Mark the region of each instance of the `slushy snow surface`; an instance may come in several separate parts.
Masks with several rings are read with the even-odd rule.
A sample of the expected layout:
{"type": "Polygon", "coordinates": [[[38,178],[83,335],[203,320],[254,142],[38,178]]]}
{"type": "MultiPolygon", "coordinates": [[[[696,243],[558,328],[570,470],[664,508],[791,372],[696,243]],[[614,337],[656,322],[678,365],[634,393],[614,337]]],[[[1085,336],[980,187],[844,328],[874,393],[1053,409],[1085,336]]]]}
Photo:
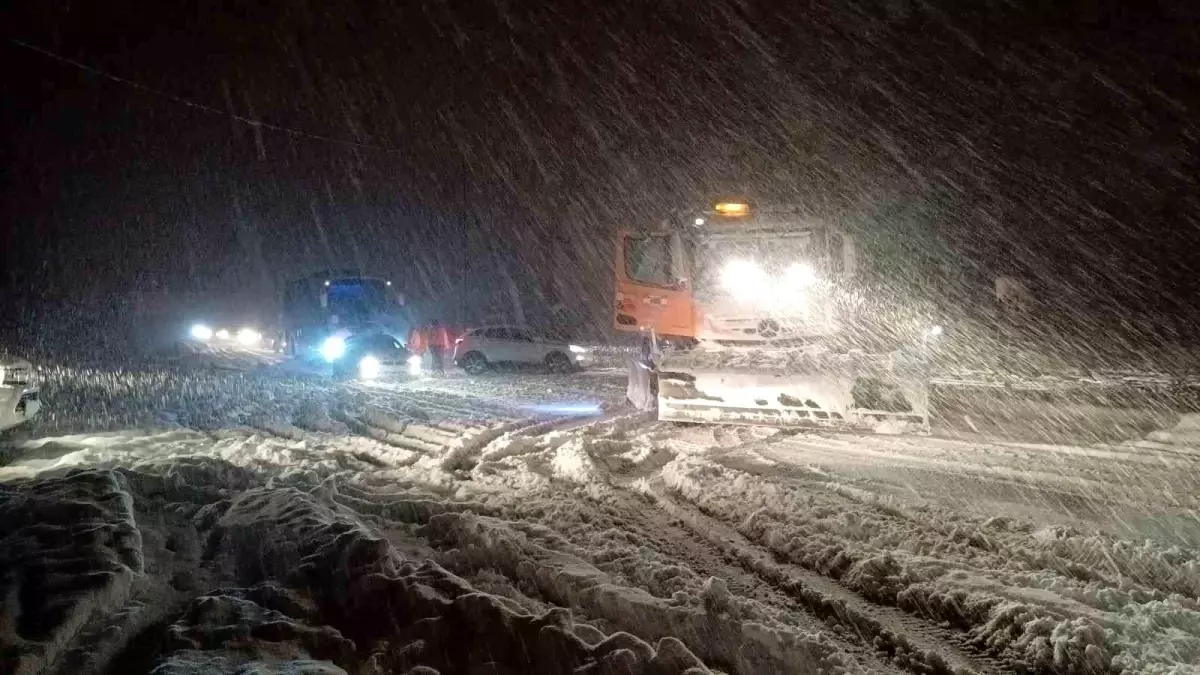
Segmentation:
{"type": "Polygon", "coordinates": [[[47,417],[24,436],[4,441],[0,481],[0,673],[705,673],[914,672],[1183,673],[1200,669],[1200,420],[1185,416],[1150,433],[1103,445],[1058,445],[964,438],[786,433],[764,428],[668,425],[620,406],[625,387],[620,371],[561,376],[521,373],[369,384],[336,383],[270,366],[239,369],[178,366],[144,371],[56,368],[44,372],[47,417]]]}

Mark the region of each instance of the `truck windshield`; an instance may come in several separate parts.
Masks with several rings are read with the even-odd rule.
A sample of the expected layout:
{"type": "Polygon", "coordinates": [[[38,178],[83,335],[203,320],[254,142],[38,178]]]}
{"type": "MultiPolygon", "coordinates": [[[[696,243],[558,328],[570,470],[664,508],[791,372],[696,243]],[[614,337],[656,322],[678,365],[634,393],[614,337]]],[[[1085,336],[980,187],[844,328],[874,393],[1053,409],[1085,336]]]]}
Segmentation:
{"type": "Polygon", "coordinates": [[[328,308],[331,313],[343,318],[347,321],[368,321],[374,313],[389,309],[392,305],[385,283],[379,280],[354,278],[333,281],[327,290],[328,308]]]}

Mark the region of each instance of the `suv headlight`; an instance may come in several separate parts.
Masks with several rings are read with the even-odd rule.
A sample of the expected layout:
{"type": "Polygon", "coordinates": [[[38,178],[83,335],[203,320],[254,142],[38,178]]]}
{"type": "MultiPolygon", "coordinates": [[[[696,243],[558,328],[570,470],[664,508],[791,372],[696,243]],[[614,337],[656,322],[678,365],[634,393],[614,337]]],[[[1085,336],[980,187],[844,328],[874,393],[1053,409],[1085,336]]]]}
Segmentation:
{"type": "Polygon", "coordinates": [[[366,355],[359,363],[359,373],[361,378],[366,379],[373,379],[379,377],[381,370],[381,364],[378,359],[371,355],[366,355]]]}
{"type": "Polygon", "coordinates": [[[573,353],[580,354],[587,353],[587,349],[583,347],[575,345],[569,345],[569,350],[573,353]]]}
{"type": "Polygon", "coordinates": [[[323,359],[328,362],[332,362],[341,358],[346,352],[346,343],[344,339],[338,336],[330,336],[322,344],[320,348],[320,353],[323,359]]]}

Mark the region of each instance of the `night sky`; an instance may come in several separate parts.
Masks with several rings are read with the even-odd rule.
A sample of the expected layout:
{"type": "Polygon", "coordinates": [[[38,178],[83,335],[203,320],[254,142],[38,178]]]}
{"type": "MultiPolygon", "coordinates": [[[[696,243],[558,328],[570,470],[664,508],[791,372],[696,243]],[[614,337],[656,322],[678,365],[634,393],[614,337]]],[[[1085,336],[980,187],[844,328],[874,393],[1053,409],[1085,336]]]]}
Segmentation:
{"type": "Polygon", "coordinates": [[[610,231],[647,222],[667,209],[732,191],[804,204],[816,215],[853,222],[904,250],[941,251],[945,283],[970,298],[998,272],[1023,274],[1095,310],[1185,313],[1197,292],[1197,128],[1200,6],[1187,2],[787,2],[739,1],[411,2],[360,1],[84,3],[26,2],[3,17],[3,254],[5,299],[14,303],[154,287],[215,294],[273,293],[277,282],[316,267],[358,265],[399,279],[414,297],[438,298],[468,315],[486,311],[495,281],[512,274],[529,297],[581,307],[576,320],[606,315],[610,231]],[[16,44],[15,39],[137,83],[119,83],[16,44]]]}

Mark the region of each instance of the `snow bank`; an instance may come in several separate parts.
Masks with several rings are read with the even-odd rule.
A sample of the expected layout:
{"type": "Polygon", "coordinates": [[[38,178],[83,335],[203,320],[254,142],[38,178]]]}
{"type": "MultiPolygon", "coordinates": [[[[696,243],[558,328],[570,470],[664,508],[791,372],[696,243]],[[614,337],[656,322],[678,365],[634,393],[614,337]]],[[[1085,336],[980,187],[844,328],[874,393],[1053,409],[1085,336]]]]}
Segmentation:
{"type": "Polygon", "coordinates": [[[119,608],[128,599],[134,576],[143,572],[141,536],[134,517],[128,486],[118,473],[87,470],[61,478],[0,485],[0,644],[6,645],[5,659],[14,674],[47,672],[91,620],[119,608]]]}
{"type": "MultiPolygon", "coordinates": [[[[454,519],[500,518],[513,499],[544,487],[525,462],[548,466],[561,447],[585,447],[570,433],[545,435],[546,426],[524,421],[466,430],[426,455],[372,440],[316,431],[310,429],[290,438],[241,427],[208,433],[187,429],[83,434],[30,441],[8,475],[41,474],[3,487],[4,569],[13,569],[0,623],[22,647],[18,672],[62,672],[81,662],[101,671],[122,663],[121,672],[308,672],[463,672],[487,663],[503,672],[707,672],[705,664],[671,632],[677,624],[690,645],[703,644],[710,620],[702,609],[680,609],[610,578],[599,593],[586,565],[555,558],[556,565],[528,577],[529,567],[510,560],[513,585],[544,575],[580,577],[567,586],[547,581],[538,588],[555,603],[613,618],[639,616],[647,607],[674,623],[659,625],[648,619],[629,620],[629,630],[601,630],[560,607],[530,612],[535,603],[484,592],[432,561],[409,560],[375,529],[377,523],[394,530],[410,522],[425,527],[434,546],[452,545],[441,530],[454,519]],[[70,570],[94,570],[68,581],[39,571],[57,555],[70,570]],[[524,491],[490,492],[497,505],[460,498],[517,481],[524,491]],[[112,468],[70,472],[80,464],[112,468]],[[380,482],[406,489],[379,490],[380,482]],[[47,544],[45,532],[61,532],[47,544]]],[[[438,427],[396,422],[377,411],[360,417],[393,434],[437,440],[438,427]]],[[[499,528],[492,556],[513,548],[517,530],[499,528]]],[[[621,424],[585,428],[589,448],[621,424]]],[[[795,636],[769,640],[775,653],[794,652],[795,636]]],[[[753,627],[732,620],[724,630],[732,637],[753,627]]],[[[590,465],[579,464],[575,478],[586,481],[590,465]]],[[[720,658],[735,657],[733,637],[720,658]]]]}
{"type": "MultiPolygon", "coordinates": [[[[704,665],[676,640],[662,640],[654,647],[631,635],[616,633],[593,645],[574,634],[571,612],[557,608],[537,617],[527,613],[506,599],[481,593],[432,562],[417,564],[402,559],[386,542],[366,530],[352,513],[339,507],[320,504],[309,496],[289,490],[255,490],[236,500],[218,522],[217,533],[235,543],[224,563],[236,566],[236,575],[266,575],[288,579],[291,586],[307,589],[326,618],[330,618],[361,646],[385,639],[398,647],[376,654],[379,670],[397,673],[420,665],[452,673],[466,670],[474,663],[492,662],[520,670],[569,673],[590,664],[601,672],[652,672],[679,673],[704,665]]],[[[429,519],[431,531],[449,519],[470,517],[445,512],[429,519]]]]}
{"type": "Polygon", "coordinates": [[[1182,415],[1176,426],[1169,430],[1153,431],[1147,435],[1147,440],[1174,446],[1187,446],[1200,449],[1200,414],[1194,413],[1182,415]]]}
{"type": "MultiPolygon", "coordinates": [[[[352,511],[321,496],[327,491],[263,487],[234,491],[216,485],[225,474],[239,485],[251,475],[221,470],[219,462],[196,468],[209,485],[191,485],[180,474],[93,470],[3,486],[1,501],[4,581],[2,637],[17,649],[14,673],[61,672],[73,642],[85,635],[125,635],[108,662],[124,672],[184,673],[209,672],[303,673],[386,672],[464,672],[487,663],[503,672],[607,672],[700,673],[708,670],[679,640],[661,634],[653,643],[628,633],[605,634],[588,625],[577,632],[571,611],[561,608],[534,615],[506,598],[481,592],[435,563],[408,561],[352,511]],[[165,506],[192,529],[195,540],[183,559],[203,560],[207,572],[191,581],[222,580],[227,583],[201,589],[172,610],[172,593],[152,576],[182,549],[183,541],[166,538],[161,530],[146,530],[155,562],[145,567],[136,510],[150,520],[165,506]],[[162,622],[141,622],[144,638],[130,639],[118,616],[137,623],[138,608],[158,596],[162,622]]],[[[415,518],[437,524],[460,513],[417,514],[415,518]]],[[[616,598],[635,591],[610,589],[616,598]]]]}

